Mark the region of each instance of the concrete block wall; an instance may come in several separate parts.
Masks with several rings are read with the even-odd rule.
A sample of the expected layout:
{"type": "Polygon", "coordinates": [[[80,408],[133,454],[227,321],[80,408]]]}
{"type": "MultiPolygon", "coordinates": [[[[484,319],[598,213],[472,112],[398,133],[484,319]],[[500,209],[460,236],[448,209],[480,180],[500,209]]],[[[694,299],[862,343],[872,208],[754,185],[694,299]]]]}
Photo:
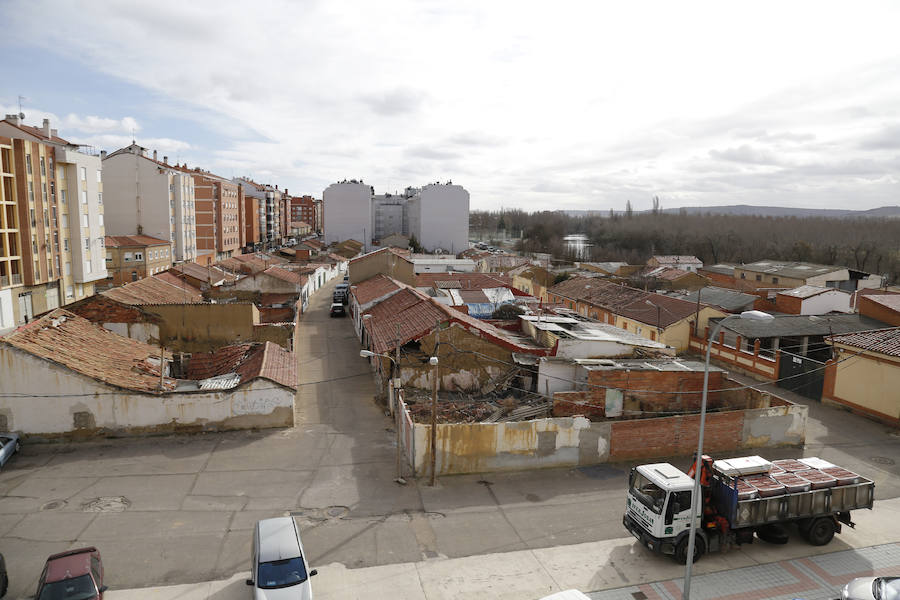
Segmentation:
{"type": "MultiPolygon", "coordinates": [[[[592,422],[583,416],[552,418],[510,423],[463,423],[438,425],[436,467],[438,475],[589,465],[610,462],[640,460],[651,461],[692,454],[696,450],[699,425],[699,414],[618,421],[592,422]]],[[[778,400],[767,407],[707,413],[704,450],[721,455],[767,447],[802,446],[804,442],[808,407],[778,400]]],[[[412,462],[416,475],[428,475],[430,466],[430,425],[413,424],[412,462]]]]}

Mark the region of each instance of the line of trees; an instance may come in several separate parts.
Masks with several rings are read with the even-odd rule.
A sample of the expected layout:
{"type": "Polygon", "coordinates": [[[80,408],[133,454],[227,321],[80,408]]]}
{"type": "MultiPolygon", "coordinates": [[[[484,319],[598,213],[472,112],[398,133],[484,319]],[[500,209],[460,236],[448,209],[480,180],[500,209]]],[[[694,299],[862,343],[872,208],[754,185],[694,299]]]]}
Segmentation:
{"type": "Polygon", "coordinates": [[[488,238],[496,233],[498,237],[521,237],[517,249],[528,252],[548,252],[556,259],[569,262],[575,259],[574,252],[565,246],[564,235],[584,234],[591,245],[586,256],[592,261],[622,261],[640,265],[653,255],[677,254],[698,256],[706,265],[723,262],[746,263],[764,259],[800,261],[842,266],[887,276],[890,283],[900,282],[900,218],[842,218],[750,216],[742,215],[665,213],[658,210],[645,213],[626,212],[572,216],[560,211],[529,213],[519,210],[473,211],[470,215],[470,227],[488,238]]]}

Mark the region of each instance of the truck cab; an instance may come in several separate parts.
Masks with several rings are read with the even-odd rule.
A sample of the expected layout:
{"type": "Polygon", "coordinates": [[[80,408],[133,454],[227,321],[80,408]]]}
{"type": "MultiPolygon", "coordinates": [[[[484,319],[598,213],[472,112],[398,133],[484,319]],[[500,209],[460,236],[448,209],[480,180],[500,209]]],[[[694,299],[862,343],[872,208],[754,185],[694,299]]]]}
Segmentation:
{"type": "Polygon", "coordinates": [[[665,554],[674,554],[679,541],[689,533],[691,496],[694,483],[693,479],[669,463],[655,463],[635,467],[630,474],[624,521],[626,528],[651,550],[665,554]]]}

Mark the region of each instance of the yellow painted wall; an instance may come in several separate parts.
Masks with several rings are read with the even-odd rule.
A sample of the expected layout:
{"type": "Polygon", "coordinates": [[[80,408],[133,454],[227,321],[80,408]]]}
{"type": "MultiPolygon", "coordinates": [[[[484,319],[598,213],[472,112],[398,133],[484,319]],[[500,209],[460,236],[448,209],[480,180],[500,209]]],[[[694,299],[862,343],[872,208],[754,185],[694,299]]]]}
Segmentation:
{"type": "Polygon", "coordinates": [[[838,398],[894,419],[900,419],[900,360],[881,355],[882,361],[863,355],[849,358],[858,349],[840,349],[839,358],[848,360],[838,363],[835,379],[834,395],[838,398]]]}
{"type": "MultiPolygon", "coordinates": [[[[675,348],[676,352],[680,353],[688,350],[691,330],[690,322],[694,320],[694,314],[663,329],[659,341],[675,348]]],[[[616,314],[615,319],[616,326],[651,340],[651,332],[656,333],[656,326],[634,321],[616,314]]],[[[726,317],[724,312],[708,307],[702,307],[699,313],[699,331],[703,331],[708,324],[710,318],[726,317]]]]}

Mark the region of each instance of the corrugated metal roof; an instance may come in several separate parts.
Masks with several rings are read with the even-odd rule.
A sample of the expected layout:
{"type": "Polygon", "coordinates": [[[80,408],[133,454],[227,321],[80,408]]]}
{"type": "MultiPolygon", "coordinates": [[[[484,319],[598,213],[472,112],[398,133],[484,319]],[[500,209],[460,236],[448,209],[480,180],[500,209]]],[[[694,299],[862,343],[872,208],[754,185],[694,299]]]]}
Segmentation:
{"type": "MultiPolygon", "coordinates": [[[[845,315],[841,314],[822,316],[793,315],[777,315],[771,320],[754,320],[735,318],[731,318],[722,327],[738,334],[747,339],[793,336],[826,336],[831,333],[840,334],[881,329],[885,328],[888,324],[856,314],[845,315]]],[[[718,319],[711,319],[711,328],[718,319]]]]}

